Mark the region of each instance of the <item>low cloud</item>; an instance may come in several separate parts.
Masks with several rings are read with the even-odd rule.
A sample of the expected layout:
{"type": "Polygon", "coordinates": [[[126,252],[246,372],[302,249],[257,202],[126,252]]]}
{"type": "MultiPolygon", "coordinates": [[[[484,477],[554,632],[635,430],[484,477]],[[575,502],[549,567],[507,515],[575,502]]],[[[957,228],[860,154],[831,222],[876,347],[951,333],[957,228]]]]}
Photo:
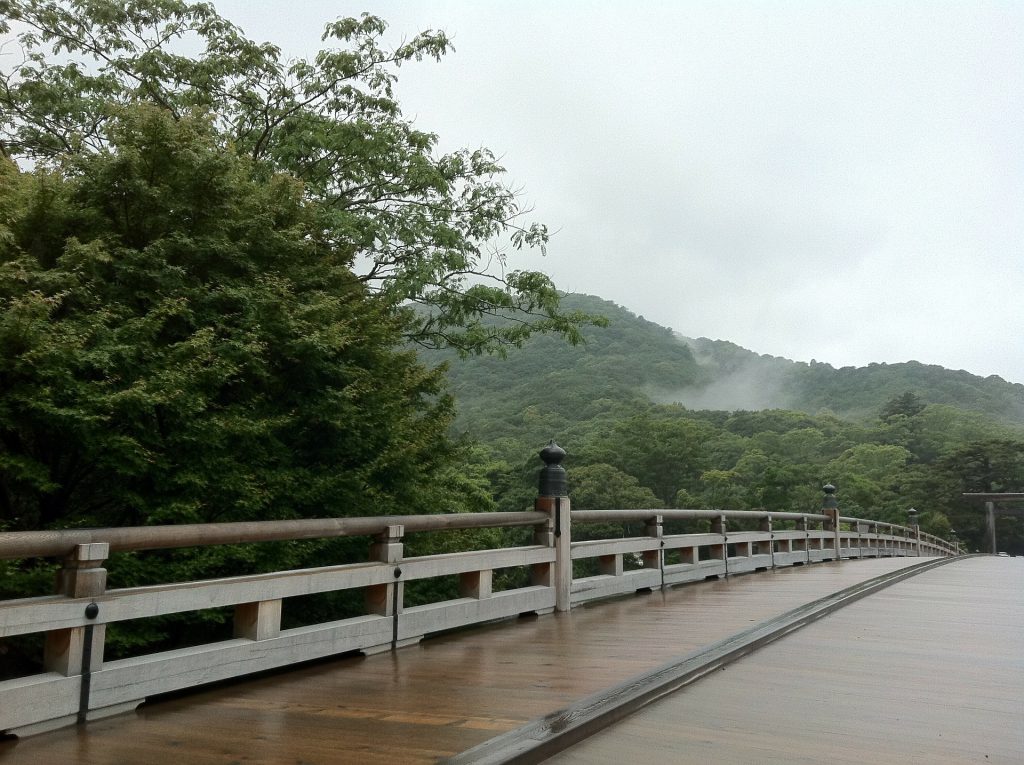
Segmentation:
{"type": "MultiPolygon", "coordinates": [[[[680,336],[680,340],[689,346],[696,360],[712,376],[712,382],[703,386],[688,387],[671,391],[659,391],[652,394],[652,398],[660,403],[677,403],[695,410],[723,410],[728,411],[790,408],[793,400],[786,390],[791,389],[790,376],[792,372],[791,361],[749,353],[749,358],[739,361],[731,360],[724,366],[719,356],[711,350],[712,341],[705,338],[693,339],[680,336]]],[[[747,351],[729,345],[737,353],[747,355],[747,351]]]]}

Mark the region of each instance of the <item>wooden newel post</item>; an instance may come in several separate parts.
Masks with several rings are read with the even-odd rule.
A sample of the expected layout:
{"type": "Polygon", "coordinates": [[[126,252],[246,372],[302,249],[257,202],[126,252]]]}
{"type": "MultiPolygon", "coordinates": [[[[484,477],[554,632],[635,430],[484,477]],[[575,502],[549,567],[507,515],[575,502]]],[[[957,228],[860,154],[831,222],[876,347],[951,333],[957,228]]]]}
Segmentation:
{"type": "Polygon", "coordinates": [[[568,495],[566,470],[560,464],[567,454],[553,440],[538,453],[545,464],[539,474],[538,496],[535,502],[535,510],[547,513],[550,517],[549,528],[551,544],[555,549],[556,557],[553,567],[552,585],[555,589],[555,610],[560,611],[568,611],[571,606],[572,563],[571,556],[570,503],[568,495]]]}
{"type": "Polygon", "coordinates": [[[710,533],[722,535],[722,545],[710,545],[710,551],[711,557],[723,561],[725,575],[728,577],[729,573],[728,530],[727,518],[723,515],[720,515],[710,520],[710,533]]]}
{"type": "Polygon", "coordinates": [[[915,552],[915,556],[920,557],[922,553],[921,531],[918,518],[918,511],[913,506],[907,511],[913,537],[913,544],[915,552]]]}
{"type": "Polygon", "coordinates": [[[399,566],[403,557],[404,525],[388,525],[383,533],[379,534],[371,544],[369,559],[394,566],[395,575],[393,583],[373,585],[366,589],[366,605],[368,613],[383,616],[394,616],[402,612],[404,599],[404,582],[400,581],[401,571],[399,566]]]}
{"type": "MultiPolygon", "coordinates": [[[[97,671],[102,665],[105,630],[105,624],[89,624],[88,626],[54,630],[47,633],[44,646],[44,665],[47,671],[58,672],[66,676],[83,674],[83,659],[85,663],[84,672],[97,671]],[[90,648],[88,659],[84,655],[87,642],[90,648]]],[[[78,544],[65,559],[57,577],[57,593],[72,598],[92,598],[103,594],[106,588],[107,572],[103,565],[109,554],[109,545],[105,543],[78,544]]],[[[99,613],[99,609],[94,603],[86,610],[87,618],[94,619],[99,613]]]]}
{"type": "Polygon", "coordinates": [[[841,541],[838,503],[835,496],[836,492],[836,487],[829,483],[822,487],[824,495],[822,502],[822,513],[827,516],[824,526],[824,531],[833,531],[833,544],[836,560],[841,560],[841,541]]]}
{"type": "Polygon", "coordinates": [[[986,538],[990,553],[994,555],[998,552],[996,537],[995,503],[991,501],[985,501],[986,519],[986,538]]]}
{"type": "Polygon", "coordinates": [[[771,568],[775,568],[774,558],[775,548],[772,517],[770,513],[760,521],[759,527],[762,532],[767,535],[766,540],[757,542],[757,555],[769,554],[771,563],[770,564],[771,568]]]}
{"type": "Polygon", "coordinates": [[[659,544],[658,549],[645,551],[642,555],[643,563],[644,568],[663,570],[663,550],[664,546],[663,533],[663,516],[657,515],[648,519],[645,523],[645,535],[658,540],[659,544]]]}

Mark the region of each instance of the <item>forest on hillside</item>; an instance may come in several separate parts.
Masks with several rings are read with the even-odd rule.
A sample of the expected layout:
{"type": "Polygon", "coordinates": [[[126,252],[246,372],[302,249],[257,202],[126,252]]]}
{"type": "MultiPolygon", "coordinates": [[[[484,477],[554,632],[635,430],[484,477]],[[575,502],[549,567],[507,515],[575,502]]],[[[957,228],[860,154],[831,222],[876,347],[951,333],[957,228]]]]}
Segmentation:
{"type": "MultiPolygon", "coordinates": [[[[959,498],[963,492],[1020,490],[1024,485],[1024,386],[916,363],[836,369],[824,363],[803,364],[757,354],[723,341],[691,340],[594,296],[565,295],[564,306],[607,318],[608,326],[584,329],[586,343],[572,348],[549,337],[534,337],[507,357],[458,357],[449,351],[420,356],[445,363],[457,409],[455,428],[467,442],[501,509],[521,509],[529,504],[535,449],[553,437],[566,450],[573,506],[589,509],[630,507],[813,510],[820,506],[822,484],[834,483],[843,513],[905,523],[909,507],[919,510],[923,529],[945,537],[954,531],[974,549],[982,546],[983,514],[959,498]],[[706,402],[719,390],[721,400],[778,402],[772,407],[699,408],[682,403],[706,402]]],[[[1024,554],[1024,536],[1020,519],[1000,519],[1000,543],[1024,554]]]]}

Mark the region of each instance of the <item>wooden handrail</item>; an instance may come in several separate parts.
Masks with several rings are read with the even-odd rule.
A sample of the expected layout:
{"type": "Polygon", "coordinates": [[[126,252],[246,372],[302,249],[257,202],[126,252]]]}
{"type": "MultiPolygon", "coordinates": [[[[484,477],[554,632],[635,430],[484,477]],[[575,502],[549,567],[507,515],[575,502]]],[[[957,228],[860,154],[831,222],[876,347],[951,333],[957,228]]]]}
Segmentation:
{"type": "MultiPolygon", "coordinates": [[[[401,525],[408,532],[543,525],[549,521],[548,515],[541,512],[506,512],[309,519],[255,522],[245,522],[11,532],[0,532],[0,560],[33,557],[59,557],[70,553],[77,545],[101,542],[109,544],[111,552],[274,541],[300,540],[381,534],[388,526],[401,525]]],[[[818,523],[828,520],[828,516],[814,513],[720,510],[670,509],[627,509],[623,510],[572,510],[572,522],[590,523],[645,521],[659,516],[664,520],[711,520],[722,517],[735,520],[805,520],[818,523]]],[[[914,529],[885,522],[841,515],[840,523],[871,524],[877,528],[912,534],[914,529]]],[[[948,546],[947,541],[922,532],[921,539],[940,546],[948,546]]]]}
{"type": "Polygon", "coordinates": [[[108,543],[111,551],[126,551],[273,541],[297,540],[381,534],[390,526],[404,526],[406,532],[541,525],[548,522],[548,515],[540,512],[505,512],[501,513],[473,513],[313,519],[155,526],[10,532],[0,533],[0,559],[64,556],[81,544],[108,543]]]}
{"type": "Polygon", "coordinates": [[[570,514],[573,521],[583,523],[640,521],[659,516],[666,520],[711,520],[723,517],[730,519],[760,520],[770,518],[774,520],[798,520],[805,519],[816,522],[828,521],[828,516],[815,513],[803,513],[760,511],[675,509],[631,509],[629,510],[573,510],[570,514]]]}

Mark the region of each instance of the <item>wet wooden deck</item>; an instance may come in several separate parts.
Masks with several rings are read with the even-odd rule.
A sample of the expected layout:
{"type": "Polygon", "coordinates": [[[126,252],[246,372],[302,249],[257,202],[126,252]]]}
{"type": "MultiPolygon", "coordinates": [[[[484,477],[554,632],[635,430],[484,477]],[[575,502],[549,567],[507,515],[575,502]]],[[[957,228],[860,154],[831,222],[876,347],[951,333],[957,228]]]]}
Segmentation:
{"type": "MultiPolygon", "coordinates": [[[[0,742],[0,761],[41,765],[59,762],[102,765],[116,763],[303,763],[307,764],[432,762],[464,750],[587,695],[812,600],[876,576],[918,562],[914,557],[821,564],[691,585],[593,605],[566,613],[517,620],[447,635],[393,653],[337,660],[144,705],[135,713],[17,741],[0,742]]],[[[986,645],[983,628],[996,623],[995,633],[1017,624],[1013,664],[998,669],[1019,701],[1024,688],[1020,677],[1021,579],[1018,573],[1015,590],[989,589],[991,572],[964,572],[963,566],[992,562],[1006,568],[1023,560],[974,559],[954,563],[895,586],[893,592],[948,573],[950,582],[907,595],[876,594],[861,602],[866,606],[881,598],[892,607],[883,626],[855,620],[836,634],[812,641],[814,664],[825,679],[868,695],[898,682],[878,653],[866,655],[867,668],[846,667],[846,661],[860,660],[867,637],[893,641],[900,659],[941,673],[951,652],[915,651],[932,627],[913,616],[905,598],[921,598],[918,611],[941,605],[942,621],[962,625],[952,638],[975,651],[986,645]],[[978,593],[991,593],[960,617],[946,597],[977,603],[978,593]],[[1007,617],[1013,602],[1017,617],[1007,617]]],[[[737,709],[769,709],[772,720],[788,720],[795,729],[805,728],[827,742],[831,723],[805,720],[816,705],[807,699],[835,698],[816,675],[808,692],[778,684],[798,681],[807,669],[796,651],[794,672],[771,665],[761,672],[727,671],[701,681],[679,695],[691,700],[721,678],[739,677],[737,709]]],[[[709,735],[697,732],[690,741],[663,744],[664,762],[728,761],[717,755],[706,757],[709,735]]],[[[856,604],[775,644],[780,648],[862,607],[856,604]]],[[[858,724],[853,706],[849,718],[863,731],[888,714],[867,704],[870,713],[858,724]]],[[[758,748],[728,762],[764,762],[758,748]]],[[[868,749],[857,761],[882,761],[872,751],[873,737],[864,735],[868,749]]],[[[589,762],[590,754],[578,749],[562,756],[589,762]]],[[[929,698],[930,681],[911,693],[929,698]]],[[[1002,657],[1004,643],[983,649],[1002,657]]],[[[819,749],[808,761],[820,761],[829,751],[819,749]]],[[[669,714],[666,732],[680,727],[669,714]]],[[[980,695],[988,676],[978,676],[980,695]]]]}
{"type": "Polygon", "coordinates": [[[560,764],[616,765],[635,759],[645,762],[746,763],[795,765],[801,763],[978,763],[1018,765],[1024,761],[1024,558],[969,558],[921,574],[857,602],[660,701],[548,761],[560,764]]]}

